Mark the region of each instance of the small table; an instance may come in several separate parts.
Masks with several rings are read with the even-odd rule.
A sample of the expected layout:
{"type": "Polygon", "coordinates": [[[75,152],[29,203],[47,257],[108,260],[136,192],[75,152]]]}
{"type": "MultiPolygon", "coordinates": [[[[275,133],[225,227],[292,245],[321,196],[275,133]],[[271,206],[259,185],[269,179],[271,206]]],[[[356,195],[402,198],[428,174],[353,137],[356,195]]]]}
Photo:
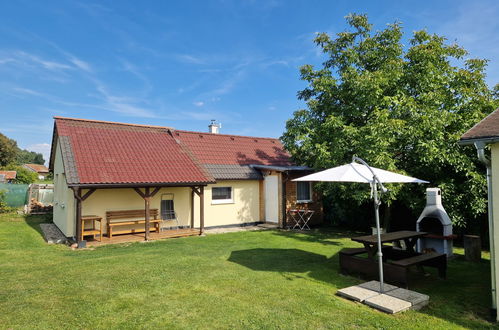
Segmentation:
{"type": "Polygon", "coordinates": [[[81,240],[83,240],[83,237],[87,235],[92,235],[95,240],[95,235],[99,235],[99,241],[102,241],[102,217],[101,217],[94,215],[87,215],[81,217],[82,223],[82,233],[81,240]],[[92,221],[92,228],[90,229],[85,229],[85,225],[86,221],[92,221]],[[96,221],[100,222],[99,223],[99,228],[96,227],[96,221]]]}
{"type": "MultiPolygon", "coordinates": [[[[381,234],[381,244],[386,243],[394,242],[403,240],[405,243],[406,251],[410,253],[415,253],[414,246],[419,238],[424,236],[428,234],[427,232],[407,231],[396,231],[398,232],[393,232],[381,234]]],[[[377,235],[368,235],[364,236],[356,237],[350,239],[363,244],[367,252],[370,259],[374,259],[374,257],[377,251],[377,235]]]]}
{"type": "MultiPolygon", "coordinates": [[[[308,223],[311,219],[311,218],[314,213],[315,212],[311,210],[299,209],[290,209],[287,213],[289,219],[291,219],[294,223],[293,227],[290,229],[294,229],[297,228],[301,230],[307,229],[310,230],[308,223]]],[[[289,229],[292,226],[288,226],[289,229]]]]}

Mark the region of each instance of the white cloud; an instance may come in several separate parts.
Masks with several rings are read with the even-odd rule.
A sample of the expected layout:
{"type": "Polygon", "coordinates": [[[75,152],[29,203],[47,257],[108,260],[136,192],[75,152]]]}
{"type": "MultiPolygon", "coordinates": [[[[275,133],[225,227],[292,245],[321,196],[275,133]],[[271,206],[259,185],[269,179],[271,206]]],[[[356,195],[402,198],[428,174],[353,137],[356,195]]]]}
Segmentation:
{"type": "Polygon", "coordinates": [[[194,105],[198,107],[202,107],[205,103],[201,101],[197,101],[192,103],[194,104],[194,105]]]}
{"type": "Polygon", "coordinates": [[[49,161],[51,149],[51,145],[48,143],[39,143],[37,144],[32,144],[27,146],[26,148],[28,151],[32,151],[43,154],[42,155],[45,160],[45,165],[47,165],[49,161]]]}
{"type": "Polygon", "coordinates": [[[202,59],[193,55],[185,54],[179,54],[181,55],[176,55],[176,58],[180,61],[185,63],[194,64],[205,64],[205,61],[202,59]]]}
{"type": "Polygon", "coordinates": [[[72,56],[69,59],[71,63],[72,63],[78,68],[84,71],[91,72],[92,72],[92,68],[90,64],[76,57],[72,56]]]}

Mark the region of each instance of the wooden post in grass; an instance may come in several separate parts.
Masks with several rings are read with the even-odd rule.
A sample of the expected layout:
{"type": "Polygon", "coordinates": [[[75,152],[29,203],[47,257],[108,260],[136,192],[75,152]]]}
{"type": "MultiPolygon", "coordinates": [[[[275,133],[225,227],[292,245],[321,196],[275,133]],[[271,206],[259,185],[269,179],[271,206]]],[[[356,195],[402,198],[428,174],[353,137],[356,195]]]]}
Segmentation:
{"type": "Polygon", "coordinates": [[[464,241],[465,259],[472,262],[480,262],[481,258],[481,243],[480,236],[472,235],[464,235],[464,241]]]}

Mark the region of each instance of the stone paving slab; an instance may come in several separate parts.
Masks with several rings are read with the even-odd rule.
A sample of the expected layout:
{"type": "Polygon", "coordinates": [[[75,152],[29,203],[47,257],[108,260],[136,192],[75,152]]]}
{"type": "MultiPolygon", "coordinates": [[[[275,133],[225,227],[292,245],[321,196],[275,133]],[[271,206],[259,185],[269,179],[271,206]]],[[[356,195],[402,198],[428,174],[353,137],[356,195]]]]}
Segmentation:
{"type": "MultiPolygon", "coordinates": [[[[364,283],[358,285],[359,287],[367,289],[374,291],[379,292],[380,286],[380,285],[379,281],[374,280],[372,281],[371,281],[364,283]]],[[[399,287],[385,283],[384,284],[384,293],[397,289],[399,287]]]]}
{"type": "Polygon", "coordinates": [[[411,309],[419,309],[425,306],[429,303],[429,296],[416,292],[408,290],[401,288],[397,288],[397,289],[390,291],[386,293],[388,295],[411,303],[412,306],[411,309]]]}
{"type": "Polygon", "coordinates": [[[378,292],[367,289],[357,286],[351,286],[337,291],[337,295],[341,296],[348,299],[360,302],[362,302],[367,299],[379,295],[379,293],[378,292]]]}
{"type": "Polygon", "coordinates": [[[364,300],[364,304],[382,311],[388,313],[392,314],[404,311],[409,309],[413,306],[410,302],[385,294],[379,294],[375,296],[364,300]]]}
{"type": "Polygon", "coordinates": [[[379,281],[371,281],[365,283],[338,290],[336,294],[345,298],[359,302],[361,302],[369,306],[390,314],[401,312],[411,309],[417,310],[425,306],[429,303],[429,296],[401,288],[388,284],[384,285],[385,293],[383,294],[379,294],[379,281]]]}
{"type": "Polygon", "coordinates": [[[41,229],[45,240],[46,240],[48,244],[65,244],[67,243],[67,239],[62,232],[58,229],[56,225],[52,223],[41,223],[40,226],[41,229]]]}

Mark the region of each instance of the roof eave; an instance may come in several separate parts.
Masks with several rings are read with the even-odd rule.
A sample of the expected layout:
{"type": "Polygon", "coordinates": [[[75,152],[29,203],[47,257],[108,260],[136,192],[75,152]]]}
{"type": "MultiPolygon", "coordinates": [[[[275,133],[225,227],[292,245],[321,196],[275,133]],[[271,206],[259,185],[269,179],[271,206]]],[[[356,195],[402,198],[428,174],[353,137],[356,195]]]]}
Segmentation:
{"type": "Polygon", "coordinates": [[[487,143],[485,144],[495,143],[499,142],[499,136],[490,136],[488,137],[478,137],[474,138],[462,139],[457,142],[460,145],[472,145],[478,142],[487,143]]]}
{"type": "Polygon", "coordinates": [[[183,187],[204,186],[216,183],[216,181],[207,181],[205,182],[187,182],[169,183],[165,182],[157,183],[74,183],[68,184],[68,187],[73,188],[89,189],[94,188],[132,188],[155,187],[183,187]]]}

